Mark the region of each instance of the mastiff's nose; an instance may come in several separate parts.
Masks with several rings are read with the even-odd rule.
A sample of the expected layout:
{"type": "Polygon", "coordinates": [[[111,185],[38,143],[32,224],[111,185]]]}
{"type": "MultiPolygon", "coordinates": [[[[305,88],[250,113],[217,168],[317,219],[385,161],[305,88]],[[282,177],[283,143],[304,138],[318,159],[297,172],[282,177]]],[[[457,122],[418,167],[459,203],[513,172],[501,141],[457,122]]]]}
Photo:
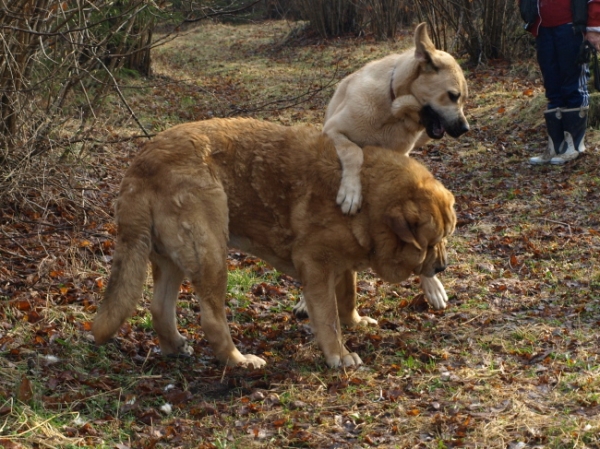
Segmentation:
{"type": "Polygon", "coordinates": [[[434,270],[436,274],[443,272],[446,268],[446,265],[439,265],[435,267],[434,270]]]}

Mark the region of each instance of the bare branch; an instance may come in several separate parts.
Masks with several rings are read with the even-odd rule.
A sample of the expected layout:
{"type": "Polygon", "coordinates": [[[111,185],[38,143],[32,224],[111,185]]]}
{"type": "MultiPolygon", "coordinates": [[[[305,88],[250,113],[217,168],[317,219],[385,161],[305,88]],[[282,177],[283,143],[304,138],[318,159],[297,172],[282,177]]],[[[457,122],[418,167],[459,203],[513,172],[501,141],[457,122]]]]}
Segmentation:
{"type": "Polygon", "coordinates": [[[184,23],[193,23],[208,19],[226,15],[231,15],[238,14],[242,12],[246,11],[264,0],[257,0],[249,4],[239,8],[230,10],[219,10],[208,13],[205,13],[202,17],[194,18],[188,18],[184,19],[184,23]]]}

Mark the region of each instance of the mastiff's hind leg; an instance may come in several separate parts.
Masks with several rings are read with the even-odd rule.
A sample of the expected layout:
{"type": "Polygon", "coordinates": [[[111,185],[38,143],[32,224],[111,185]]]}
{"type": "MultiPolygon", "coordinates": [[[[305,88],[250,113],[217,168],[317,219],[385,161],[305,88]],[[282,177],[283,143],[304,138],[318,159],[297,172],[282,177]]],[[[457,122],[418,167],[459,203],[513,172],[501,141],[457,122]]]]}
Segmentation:
{"type": "Polygon", "coordinates": [[[249,354],[242,354],[234,345],[228,325],[225,310],[227,282],[227,261],[228,217],[227,199],[223,190],[215,189],[200,197],[190,196],[182,205],[179,216],[179,227],[177,238],[183,243],[177,247],[178,265],[185,271],[185,275],[191,280],[200,303],[202,329],[211,347],[219,361],[231,366],[238,365],[260,367],[266,363],[263,359],[249,354]]]}
{"type": "Polygon", "coordinates": [[[198,264],[190,264],[190,276],[200,301],[201,311],[201,324],[205,335],[211,347],[219,361],[230,366],[242,365],[257,368],[267,363],[262,359],[250,354],[242,354],[234,345],[228,325],[225,310],[225,304],[227,281],[226,247],[224,242],[219,242],[210,237],[205,244],[206,254],[198,264]]]}
{"type": "Polygon", "coordinates": [[[183,271],[174,263],[168,258],[154,253],[151,255],[152,271],[154,282],[154,292],[150,307],[153,321],[153,326],[158,335],[160,345],[162,353],[166,355],[175,355],[180,353],[190,355],[193,351],[191,347],[186,344],[186,339],[177,331],[176,304],[180,287],[184,277],[183,271]]]}
{"type": "Polygon", "coordinates": [[[304,297],[305,296],[301,296],[297,303],[294,305],[292,311],[296,318],[300,319],[304,319],[308,318],[308,313],[306,303],[304,297]]]}

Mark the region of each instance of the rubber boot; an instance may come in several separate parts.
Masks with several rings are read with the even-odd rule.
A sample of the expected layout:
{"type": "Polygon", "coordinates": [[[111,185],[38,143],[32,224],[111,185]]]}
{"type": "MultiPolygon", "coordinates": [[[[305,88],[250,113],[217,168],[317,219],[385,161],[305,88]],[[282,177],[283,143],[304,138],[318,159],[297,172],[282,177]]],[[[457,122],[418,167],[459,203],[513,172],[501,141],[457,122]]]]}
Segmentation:
{"type": "Polygon", "coordinates": [[[553,157],[550,162],[555,165],[561,165],[569,161],[576,159],[581,153],[585,151],[584,138],[586,132],[589,106],[570,109],[562,109],[562,121],[564,133],[564,138],[565,144],[562,152],[553,157]]]}
{"type": "Polygon", "coordinates": [[[530,158],[529,163],[533,165],[540,165],[549,164],[554,157],[558,155],[563,148],[565,135],[563,130],[562,117],[562,113],[560,108],[555,108],[544,112],[548,136],[548,144],[546,150],[542,155],[530,158]]]}

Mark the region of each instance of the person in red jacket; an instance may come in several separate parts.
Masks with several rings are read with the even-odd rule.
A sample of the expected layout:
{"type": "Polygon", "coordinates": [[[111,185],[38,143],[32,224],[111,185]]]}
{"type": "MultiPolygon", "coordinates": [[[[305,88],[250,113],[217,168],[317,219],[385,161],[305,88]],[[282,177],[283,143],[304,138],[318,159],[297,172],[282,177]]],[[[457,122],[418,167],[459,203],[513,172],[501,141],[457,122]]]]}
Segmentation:
{"type": "Polygon", "coordinates": [[[584,140],[587,124],[587,114],[589,107],[589,94],[587,86],[590,77],[587,63],[579,61],[580,48],[586,39],[600,51],[600,0],[519,0],[521,15],[526,23],[526,29],[536,37],[536,47],[537,59],[542,73],[547,102],[547,109],[544,114],[548,133],[548,146],[542,155],[530,158],[529,162],[534,165],[549,164],[559,165],[575,159],[585,150],[584,140]]]}

